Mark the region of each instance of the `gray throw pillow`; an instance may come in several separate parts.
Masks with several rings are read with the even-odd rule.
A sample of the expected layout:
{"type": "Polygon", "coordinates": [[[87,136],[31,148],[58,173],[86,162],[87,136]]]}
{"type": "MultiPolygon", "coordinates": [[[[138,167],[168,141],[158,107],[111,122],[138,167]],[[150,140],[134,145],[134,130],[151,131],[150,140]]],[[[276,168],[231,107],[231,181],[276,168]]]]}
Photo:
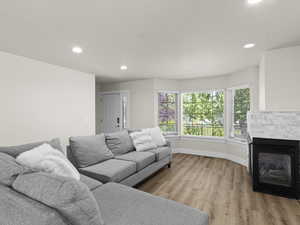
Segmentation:
{"type": "Polygon", "coordinates": [[[129,135],[127,130],[123,130],[123,131],[113,133],[105,134],[107,146],[112,151],[114,155],[120,155],[134,150],[134,147],[131,139],[129,135]]]}
{"type": "Polygon", "coordinates": [[[20,154],[24,152],[28,151],[45,143],[49,144],[50,145],[54,148],[64,153],[61,146],[60,141],[58,138],[56,138],[49,141],[44,141],[32,143],[16,146],[0,147],[0,152],[8,154],[14,157],[15,158],[20,154]]]}
{"type": "Polygon", "coordinates": [[[6,185],[7,186],[11,186],[14,181],[18,175],[26,172],[30,170],[29,169],[25,167],[24,167],[16,162],[15,158],[9,155],[4,153],[0,153],[0,184],[6,185]]]}
{"type": "Polygon", "coordinates": [[[113,153],[109,150],[105,142],[105,139],[104,134],[99,134],[101,135],[91,136],[71,137],[70,140],[70,148],[72,156],[76,163],[76,166],[81,168],[89,166],[110,159],[114,157],[113,153]]]}
{"type": "Polygon", "coordinates": [[[41,172],[19,175],[13,184],[13,189],[31,198],[57,210],[68,222],[68,224],[77,225],[104,225],[104,224],[99,207],[93,195],[85,184],[74,179],[41,172]]]}

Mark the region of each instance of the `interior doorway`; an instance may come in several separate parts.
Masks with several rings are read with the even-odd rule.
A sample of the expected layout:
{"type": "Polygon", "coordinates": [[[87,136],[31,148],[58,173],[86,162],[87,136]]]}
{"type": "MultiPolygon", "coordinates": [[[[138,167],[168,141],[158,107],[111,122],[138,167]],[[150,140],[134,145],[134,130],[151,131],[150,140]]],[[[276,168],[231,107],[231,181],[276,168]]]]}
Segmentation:
{"type": "Polygon", "coordinates": [[[100,122],[101,132],[106,133],[114,132],[122,130],[126,128],[128,128],[128,111],[129,95],[128,91],[122,91],[120,92],[103,92],[99,93],[100,99],[100,113],[98,110],[97,114],[99,113],[102,115],[98,115],[100,118],[100,122]]]}

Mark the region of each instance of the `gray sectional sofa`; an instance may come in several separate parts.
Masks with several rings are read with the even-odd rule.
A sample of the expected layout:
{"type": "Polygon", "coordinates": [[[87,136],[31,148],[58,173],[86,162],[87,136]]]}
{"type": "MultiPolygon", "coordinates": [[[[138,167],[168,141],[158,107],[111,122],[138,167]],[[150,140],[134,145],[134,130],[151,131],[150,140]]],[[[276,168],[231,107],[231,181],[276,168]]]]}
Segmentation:
{"type": "MultiPolygon", "coordinates": [[[[109,182],[112,181],[119,181],[128,185],[132,185],[138,182],[147,175],[164,165],[170,163],[171,158],[163,156],[166,152],[159,154],[160,150],[154,150],[155,161],[150,160],[133,167],[136,172],[128,176],[129,173],[122,173],[118,175],[114,173],[103,175],[108,183],[104,184],[99,181],[102,176],[97,175],[97,179],[81,174],[80,181],[53,175],[41,172],[17,175],[12,162],[16,156],[37,146],[45,142],[40,142],[21,146],[9,147],[0,147],[0,224],[3,225],[208,225],[208,218],[207,214],[173,201],[151,195],[121,184],[109,182]],[[7,154],[11,158],[11,162],[5,162],[7,154]],[[83,218],[94,218],[83,223],[83,218]],[[7,174],[15,175],[7,180],[7,174]],[[144,171],[142,175],[138,176],[139,170],[144,171]],[[154,162],[145,167],[150,161],[154,162]],[[52,206],[57,206],[58,210],[52,206]]],[[[114,162],[131,162],[131,157],[136,158],[135,156],[129,155],[124,159],[110,159],[114,162]]],[[[56,139],[46,143],[49,143],[54,148],[61,150],[58,140],[56,139]]],[[[108,167],[115,171],[113,167],[122,168],[113,163],[108,167]]]]}
{"type": "Polygon", "coordinates": [[[172,157],[172,150],[169,142],[167,142],[164,146],[160,146],[154,149],[150,149],[149,151],[137,152],[132,143],[128,131],[124,130],[119,132],[108,134],[102,134],[91,137],[70,137],[70,145],[67,149],[67,155],[70,160],[80,172],[80,173],[104,183],[113,182],[120,183],[129,186],[134,186],[160,169],[168,165],[170,168],[172,157]],[[97,151],[101,148],[102,158],[97,151]]]}

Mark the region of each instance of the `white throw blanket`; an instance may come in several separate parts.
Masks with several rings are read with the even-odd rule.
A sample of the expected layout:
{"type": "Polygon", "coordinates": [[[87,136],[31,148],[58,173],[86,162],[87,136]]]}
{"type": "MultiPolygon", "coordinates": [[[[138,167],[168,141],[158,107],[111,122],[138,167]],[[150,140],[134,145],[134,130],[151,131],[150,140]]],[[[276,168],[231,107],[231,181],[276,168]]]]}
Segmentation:
{"type": "Polygon", "coordinates": [[[46,172],[62,176],[73,178],[80,181],[80,175],[76,168],[72,164],[65,156],[65,155],[48,144],[45,143],[31,150],[21,153],[15,160],[20,164],[26,166],[34,170],[46,172]]]}

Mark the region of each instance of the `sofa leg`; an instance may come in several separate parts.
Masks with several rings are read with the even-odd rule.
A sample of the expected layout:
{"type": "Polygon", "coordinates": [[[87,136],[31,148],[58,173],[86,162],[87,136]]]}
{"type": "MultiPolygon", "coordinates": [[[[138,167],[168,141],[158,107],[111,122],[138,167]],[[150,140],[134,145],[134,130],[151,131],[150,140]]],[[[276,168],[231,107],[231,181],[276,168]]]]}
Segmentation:
{"type": "Polygon", "coordinates": [[[171,163],[169,163],[168,166],[168,168],[171,168],[171,163]]]}

